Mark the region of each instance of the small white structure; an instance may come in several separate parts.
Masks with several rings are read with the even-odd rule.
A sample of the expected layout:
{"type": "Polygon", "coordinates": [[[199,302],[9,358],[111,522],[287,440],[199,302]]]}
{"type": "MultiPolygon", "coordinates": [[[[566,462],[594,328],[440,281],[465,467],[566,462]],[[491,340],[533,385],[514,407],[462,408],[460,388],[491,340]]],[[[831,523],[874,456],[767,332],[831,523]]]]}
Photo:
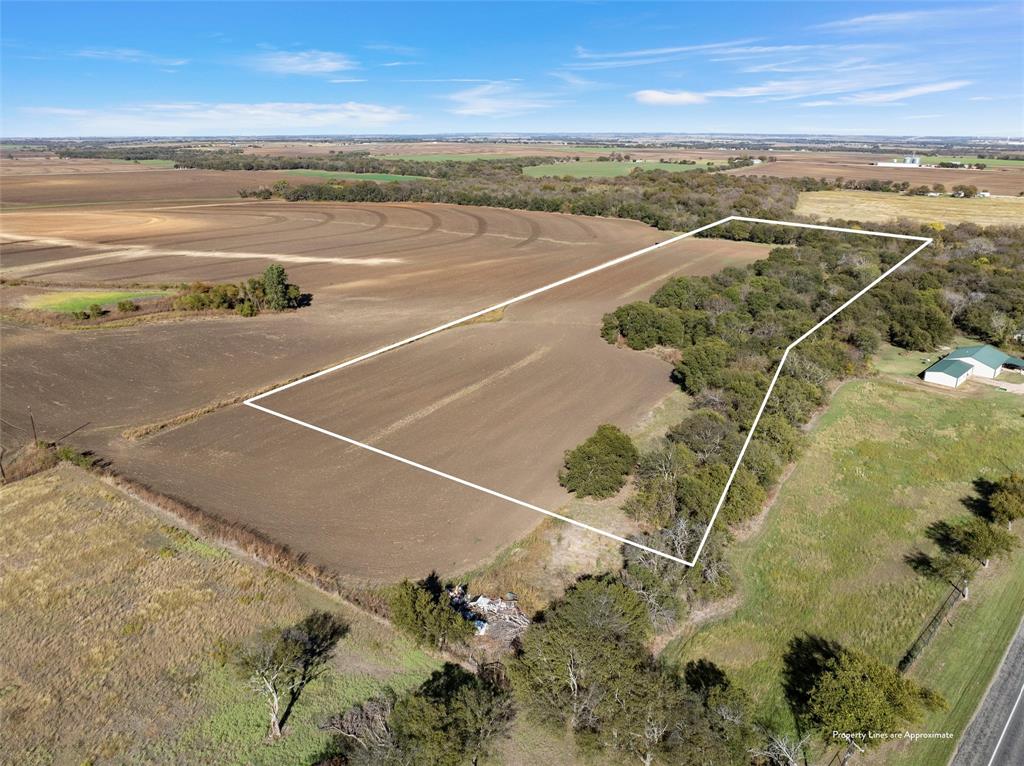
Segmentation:
{"type": "Polygon", "coordinates": [[[976,196],[979,198],[988,198],[991,196],[990,192],[986,191],[979,191],[976,196]]]}
{"type": "Polygon", "coordinates": [[[948,387],[956,388],[972,375],[972,367],[964,362],[944,359],[929,367],[924,373],[925,382],[931,383],[948,387]]]}
{"type": "Polygon", "coordinates": [[[1004,367],[1024,368],[1024,359],[1013,357],[990,345],[984,345],[959,347],[938,362],[925,370],[923,377],[926,382],[956,388],[969,378],[974,376],[994,379],[1001,373],[1004,367]]]}
{"type": "Polygon", "coordinates": [[[907,155],[902,160],[896,159],[890,162],[879,162],[874,164],[880,167],[898,167],[903,168],[912,167],[921,168],[920,158],[913,155],[907,155]]]}

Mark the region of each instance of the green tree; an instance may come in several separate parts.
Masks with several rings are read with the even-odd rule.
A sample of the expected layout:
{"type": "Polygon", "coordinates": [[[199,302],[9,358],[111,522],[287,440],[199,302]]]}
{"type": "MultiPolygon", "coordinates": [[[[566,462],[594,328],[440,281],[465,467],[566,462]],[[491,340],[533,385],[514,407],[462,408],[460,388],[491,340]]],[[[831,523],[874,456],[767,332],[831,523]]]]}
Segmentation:
{"type": "Polygon", "coordinates": [[[599,426],[595,434],[574,449],[566,452],[563,469],[559,475],[560,484],[579,496],[610,497],[622,488],[637,462],[639,455],[630,438],[614,425],[604,424],[599,426]]]}
{"type": "Polygon", "coordinates": [[[509,674],[513,690],[520,705],[543,723],[567,725],[571,730],[595,729],[602,718],[604,706],[627,690],[650,661],[644,643],[652,630],[647,611],[637,594],[618,581],[606,579],[588,579],[580,582],[566,593],[564,600],[551,608],[542,622],[531,626],[524,636],[520,653],[510,666],[509,674]]]}
{"type": "Polygon", "coordinates": [[[659,308],[647,302],[636,302],[619,307],[615,312],[605,315],[603,319],[602,336],[608,341],[614,343],[621,336],[630,348],[638,350],[660,345],[679,346],[683,339],[683,326],[679,317],[673,312],[663,308],[659,308]]]}
{"type": "Polygon", "coordinates": [[[281,311],[289,307],[288,300],[288,288],[287,275],[284,268],[277,264],[271,264],[265,270],[262,278],[264,294],[267,308],[273,311],[281,311]]]}
{"type": "Polygon", "coordinates": [[[391,589],[388,598],[391,619],[395,625],[406,632],[420,643],[442,649],[448,646],[465,642],[474,634],[473,624],[467,620],[452,606],[446,593],[439,587],[429,587],[425,584],[406,580],[391,589]]]}
{"type": "Polygon", "coordinates": [[[1024,517],[1024,475],[1014,472],[1005,477],[998,482],[995,490],[988,499],[989,508],[994,521],[1001,524],[1006,524],[1008,529],[1012,529],[1012,522],[1024,517]]]}
{"type": "Polygon", "coordinates": [[[952,529],[953,544],[958,551],[979,561],[983,567],[987,567],[991,558],[1006,556],[1020,544],[1013,534],[978,517],[972,517],[952,529]]]}
{"type": "Polygon", "coordinates": [[[389,693],[358,706],[328,721],[325,728],[338,736],[346,762],[352,766],[459,766],[477,763],[490,754],[495,743],[508,732],[514,713],[511,696],[502,678],[487,666],[477,676],[454,664],[446,664],[415,690],[400,696],[389,693]]]}
{"type": "MultiPolygon", "coordinates": [[[[811,721],[822,733],[825,740],[831,743],[834,730],[849,735],[899,731],[908,724],[918,721],[925,710],[945,709],[945,700],[935,692],[903,676],[896,670],[866,654],[842,648],[836,656],[829,659],[810,693],[808,713],[811,721]]],[[[861,746],[870,747],[878,740],[857,740],[861,746]]]]}
{"type": "Polygon", "coordinates": [[[732,353],[731,345],[720,339],[714,338],[702,341],[684,350],[673,372],[673,377],[686,392],[693,394],[699,393],[713,383],[719,373],[727,364],[732,353]]]}

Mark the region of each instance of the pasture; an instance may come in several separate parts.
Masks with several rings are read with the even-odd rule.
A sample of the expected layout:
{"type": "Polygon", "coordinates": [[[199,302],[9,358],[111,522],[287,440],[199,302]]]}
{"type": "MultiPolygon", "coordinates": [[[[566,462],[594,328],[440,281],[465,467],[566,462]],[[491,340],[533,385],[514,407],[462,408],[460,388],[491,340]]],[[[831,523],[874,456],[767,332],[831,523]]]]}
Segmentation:
{"type": "Polygon", "coordinates": [[[811,216],[823,221],[831,219],[857,220],[867,222],[887,222],[903,218],[925,223],[954,224],[972,222],[983,226],[1000,225],[1018,225],[1024,218],[1024,197],[970,198],[911,196],[892,193],[864,191],[823,191],[800,193],[796,210],[796,214],[811,216]]]}
{"type": "Polygon", "coordinates": [[[401,690],[417,685],[439,664],[385,625],[296,581],[228,553],[164,522],[140,502],[75,466],[65,464],[0,489],[0,520],[6,535],[0,555],[0,632],[5,636],[0,666],[0,715],[5,720],[4,761],[23,763],[198,763],[241,764],[312,763],[330,742],[318,725],[327,717],[380,692],[386,685],[401,690]],[[316,608],[338,612],[350,627],[324,677],[312,683],[298,702],[286,737],[268,747],[264,704],[225,660],[231,645],[248,639],[265,629],[290,625],[316,608]]]}
{"type": "MultiPolygon", "coordinates": [[[[869,653],[896,665],[950,590],[948,585],[917,574],[904,559],[918,551],[935,551],[925,532],[930,523],[968,514],[963,501],[975,494],[973,480],[1003,475],[1007,459],[1024,452],[1024,398],[980,388],[952,393],[933,390],[886,376],[849,382],[841,388],[810,434],[806,451],[761,524],[728,554],[739,577],[738,603],[733,611],[700,627],[691,625],[664,652],[673,663],[704,656],[721,665],[754,696],[759,711],[783,729],[794,725],[782,687],[783,660],[789,640],[808,633],[869,653]]],[[[998,562],[975,578],[969,602],[959,604],[910,672],[913,677],[944,694],[952,709],[932,715],[911,730],[962,732],[1024,610],[1024,569],[1019,552],[1013,561],[998,562]],[[993,635],[993,641],[978,644],[978,635],[993,635]]],[[[874,756],[873,763],[913,764],[946,762],[956,739],[909,745],[874,756]]]]}

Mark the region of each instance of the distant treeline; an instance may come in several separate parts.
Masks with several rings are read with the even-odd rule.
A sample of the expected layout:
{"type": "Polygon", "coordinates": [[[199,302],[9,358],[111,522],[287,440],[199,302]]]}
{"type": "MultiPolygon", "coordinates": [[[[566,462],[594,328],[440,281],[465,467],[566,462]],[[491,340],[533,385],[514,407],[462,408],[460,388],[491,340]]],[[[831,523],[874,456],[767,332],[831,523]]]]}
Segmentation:
{"type": "MultiPolygon", "coordinates": [[[[697,170],[685,173],[654,170],[636,170],[627,176],[601,179],[530,178],[517,174],[499,174],[434,181],[415,181],[381,184],[371,182],[329,183],[277,186],[271,190],[241,190],[241,196],[279,196],[290,201],[327,200],[354,202],[428,202],[601,216],[638,220],[661,230],[682,231],[734,214],[756,217],[777,218],[791,214],[802,186],[787,179],[731,175],[697,170]]],[[[810,189],[824,188],[817,182],[812,182],[810,189]]]]}
{"type": "Polygon", "coordinates": [[[457,160],[435,161],[375,157],[366,152],[342,152],[322,155],[287,157],[244,154],[241,149],[206,150],[166,146],[112,147],[61,148],[59,156],[73,158],[99,158],[131,161],[152,160],[174,161],[176,168],[219,170],[282,170],[307,169],[337,172],[372,173],[423,176],[431,178],[452,178],[520,175],[523,167],[548,163],[552,159],[545,157],[525,157],[464,161],[457,160]]]}

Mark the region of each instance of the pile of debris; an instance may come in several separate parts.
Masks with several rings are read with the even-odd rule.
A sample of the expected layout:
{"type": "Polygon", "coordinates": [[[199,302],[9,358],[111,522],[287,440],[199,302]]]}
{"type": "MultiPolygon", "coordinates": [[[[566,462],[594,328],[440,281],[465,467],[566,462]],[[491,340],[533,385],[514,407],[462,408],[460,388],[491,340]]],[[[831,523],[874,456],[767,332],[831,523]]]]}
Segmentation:
{"type": "Polygon", "coordinates": [[[504,598],[491,598],[484,595],[472,596],[465,587],[460,585],[448,591],[452,605],[468,620],[473,621],[478,636],[485,636],[498,643],[510,646],[522,635],[530,624],[530,620],[518,605],[518,598],[515,593],[506,593],[504,598]]]}

